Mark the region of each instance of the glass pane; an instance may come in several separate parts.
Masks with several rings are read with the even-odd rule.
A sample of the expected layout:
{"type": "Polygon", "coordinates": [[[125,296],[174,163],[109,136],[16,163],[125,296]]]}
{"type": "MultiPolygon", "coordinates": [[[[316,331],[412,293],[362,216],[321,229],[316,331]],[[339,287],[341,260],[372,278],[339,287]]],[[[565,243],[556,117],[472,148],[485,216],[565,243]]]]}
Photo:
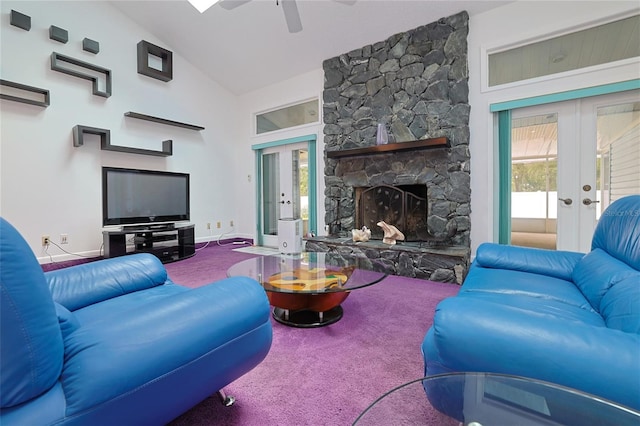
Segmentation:
{"type": "Polygon", "coordinates": [[[319,122],[318,105],[318,99],[310,101],[280,109],[265,113],[256,115],[256,133],[259,134],[306,124],[319,122]]]}
{"type": "Polygon", "coordinates": [[[504,84],[607,63],[640,56],[640,44],[636,41],[640,39],[640,14],[628,18],[580,31],[496,53],[488,54],[489,86],[504,84]]]}
{"type": "Polygon", "coordinates": [[[557,113],[514,119],[512,123],[512,214],[511,239],[512,245],[556,249],[557,197],[557,113]]]}
{"type": "Polygon", "coordinates": [[[596,167],[597,175],[596,184],[598,205],[596,205],[597,217],[599,219],[601,212],[612,202],[627,195],[640,194],[640,102],[634,102],[625,104],[601,107],[597,111],[597,159],[596,167]]]}
{"type": "Polygon", "coordinates": [[[278,221],[280,217],[279,198],[280,185],[279,162],[279,153],[267,154],[262,156],[263,177],[262,178],[262,206],[263,222],[262,227],[264,235],[277,235],[278,221]]]}
{"type": "Polygon", "coordinates": [[[303,235],[308,234],[309,207],[308,194],[309,171],[308,162],[308,153],[306,149],[303,149],[294,151],[293,156],[294,166],[293,193],[294,205],[294,217],[303,219],[303,235]]]}

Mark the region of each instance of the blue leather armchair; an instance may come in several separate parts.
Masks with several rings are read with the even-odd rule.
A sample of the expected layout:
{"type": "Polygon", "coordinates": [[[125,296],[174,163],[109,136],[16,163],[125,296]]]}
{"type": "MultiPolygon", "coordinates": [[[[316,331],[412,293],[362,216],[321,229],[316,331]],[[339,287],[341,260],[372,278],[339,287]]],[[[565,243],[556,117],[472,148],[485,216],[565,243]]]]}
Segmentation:
{"type": "Polygon", "coordinates": [[[164,424],[189,409],[256,366],[265,358],[271,346],[272,332],[268,300],[261,286],[251,279],[242,277],[230,278],[194,290],[171,283],[163,264],[151,254],[139,254],[98,261],[55,271],[44,273],[26,242],[8,222],[0,218],[1,345],[0,350],[0,422],[3,426],[18,425],[69,425],[164,424]]]}
{"type": "Polygon", "coordinates": [[[454,372],[490,372],[522,376],[564,385],[640,410],[640,194],[615,201],[602,215],[594,234],[591,251],[587,254],[526,248],[485,243],[479,247],[474,261],[458,295],[444,300],[438,305],[432,326],[427,333],[422,345],[426,375],[454,372]]]}

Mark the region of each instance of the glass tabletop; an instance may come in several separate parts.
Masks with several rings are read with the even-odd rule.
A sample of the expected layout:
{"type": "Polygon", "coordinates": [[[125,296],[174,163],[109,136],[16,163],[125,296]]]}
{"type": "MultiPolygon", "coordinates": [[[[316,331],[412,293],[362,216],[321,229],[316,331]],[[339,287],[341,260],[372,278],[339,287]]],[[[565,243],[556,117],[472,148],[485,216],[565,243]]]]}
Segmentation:
{"type": "Polygon", "coordinates": [[[227,270],[227,276],[248,276],[260,282],[267,291],[282,293],[303,293],[312,294],[348,291],[377,283],[387,277],[386,273],[367,270],[371,264],[367,259],[355,258],[349,258],[333,253],[311,252],[305,252],[294,255],[276,255],[255,257],[238,263],[227,270]]]}
{"type": "Polygon", "coordinates": [[[377,425],[440,425],[471,426],[516,425],[520,426],[539,425],[604,425],[619,426],[640,424],[640,412],[570,388],[522,377],[484,373],[452,373],[427,377],[408,382],[389,391],[372,403],[354,422],[354,426],[377,425]]]}

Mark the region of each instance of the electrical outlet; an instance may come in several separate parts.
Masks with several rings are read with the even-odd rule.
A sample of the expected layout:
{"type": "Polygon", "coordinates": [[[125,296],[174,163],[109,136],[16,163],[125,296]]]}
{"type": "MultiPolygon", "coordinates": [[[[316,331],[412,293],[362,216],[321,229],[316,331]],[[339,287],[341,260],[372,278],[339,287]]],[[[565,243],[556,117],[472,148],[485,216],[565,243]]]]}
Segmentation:
{"type": "Polygon", "coordinates": [[[232,219],[230,222],[230,226],[233,227],[234,226],[234,222],[232,219]]]}
{"type": "Polygon", "coordinates": [[[211,223],[207,223],[206,225],[206,229],[209,230],[211,229],[211,223]]]}
{"type": "Polygon", "coordinates": [[[50,237],[47,235],[43,235],[41,238],[43,248],[49,245],[50,243],[50,237]]]}
{"type": "Polygon", "coordinates": [[[216,224],[216,226],[219,230],[221,227],[221,223],[219,220],[216,224]]]}
{"type": "Polygon", "coordinates": [[[60,237],[60,244],[68,244],[68,234],[61,234],[60,237]]]}

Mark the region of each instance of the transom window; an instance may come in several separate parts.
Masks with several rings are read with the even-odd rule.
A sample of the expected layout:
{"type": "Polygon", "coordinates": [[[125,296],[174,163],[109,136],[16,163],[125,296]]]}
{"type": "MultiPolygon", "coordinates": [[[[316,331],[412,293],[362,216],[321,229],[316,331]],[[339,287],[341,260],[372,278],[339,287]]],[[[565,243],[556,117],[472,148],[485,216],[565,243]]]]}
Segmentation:
{"type": "Polygon", "coordinates": [[[319,113],[318,98],[305,102],[278,109],[263,113],[256,114],[256,134],[261,134],[269,132],[288,128],[306,124],[315,123],[319,121],[319,113]]]}
{"type": "Polygon", "coordinates": [[[591,28],[536,42],[488,55],[488,74],[490,87],[559,73],[636,57],[640,56],[640,15],[635,15],[630,17],[591,28]]]}

